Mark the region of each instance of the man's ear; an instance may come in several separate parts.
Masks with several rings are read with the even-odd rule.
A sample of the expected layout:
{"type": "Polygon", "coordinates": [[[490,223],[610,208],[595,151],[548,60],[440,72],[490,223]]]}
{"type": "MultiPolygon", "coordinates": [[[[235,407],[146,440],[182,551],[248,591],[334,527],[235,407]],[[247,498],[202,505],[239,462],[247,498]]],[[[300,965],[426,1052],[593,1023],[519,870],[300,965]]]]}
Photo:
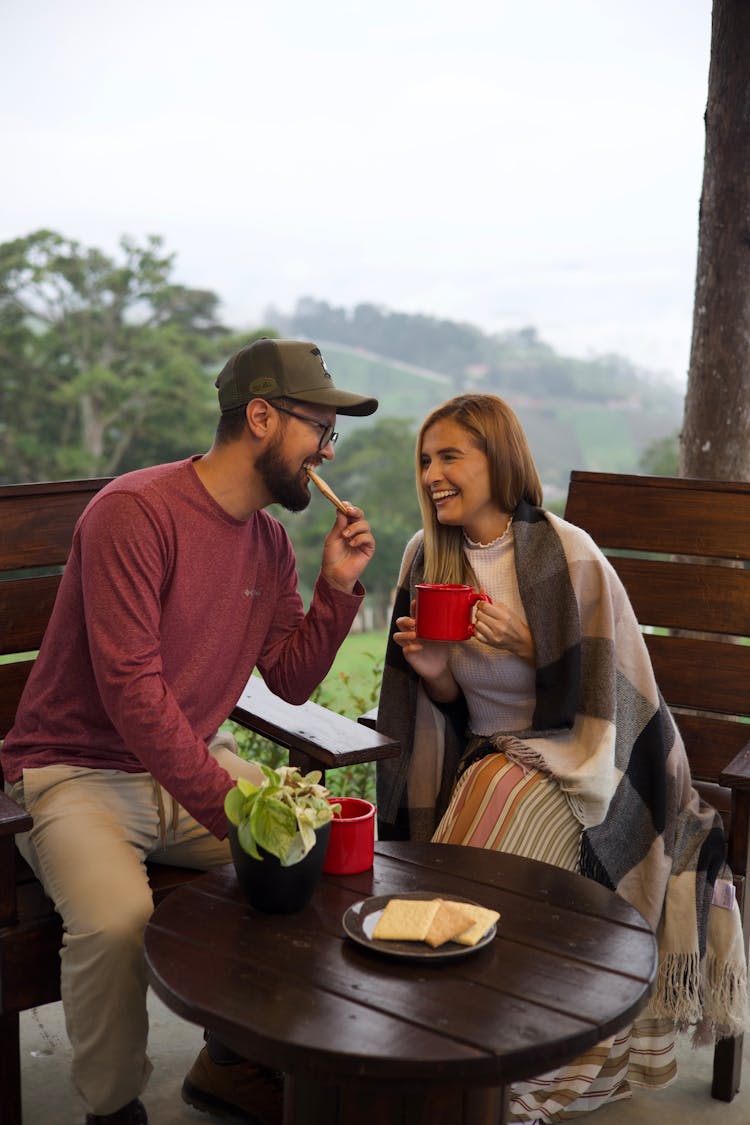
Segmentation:
{"type": "Polygon", "coordinates": [[[252,436],[259,440],[264,440],[273,434],[278,423],[278,414],[265,399],[255,398],[246,405],[245,414],[248,428],[252,436]]]}

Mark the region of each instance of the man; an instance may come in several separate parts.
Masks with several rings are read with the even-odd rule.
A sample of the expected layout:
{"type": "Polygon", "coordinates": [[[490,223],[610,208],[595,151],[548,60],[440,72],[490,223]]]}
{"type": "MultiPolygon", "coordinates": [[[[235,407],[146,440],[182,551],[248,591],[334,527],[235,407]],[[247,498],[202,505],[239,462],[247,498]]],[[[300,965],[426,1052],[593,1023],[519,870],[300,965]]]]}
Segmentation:
{"type": "MultiPolygon", "coordinates": [[[[223,799],[239,774],[261,781],[259,768],[238,758],[217,734],[256,665],[273,691],[291,703],[302,703],[324,677],[360,606],[364,592],[358,580],[374,551],[374,538],[360,508],[338,513],[324,544],[321,571],[306,615],[299,595],[293,549],[282,526],[263,510],[274,501],[295,512],[310,500],[307,469],[333,457],[335,414],[369,415],[378,401],[336,389],[318,348],[309,343],[263,339],[244,347],[228,361],[216,380],[221,414],[212,448],[203,456],[125,474],[101,490],[79,520],[47,634],[1,754],[7,790],[31,812],[35,826],[18,843],[64,920],[60,987],[73,1054],[73,1078],[88,1106],[87,1125],[145,1125],[148,1117],[139,1097],[151,1069],[146,1054],[147,1022],[143,931],[153,907],[143,861],[147,859],[201,868],[230,861],[223,799]]],[[[269,1072],[239,1061],[210,1039],[186,1080],[184,1096],[199,1108],[234,1109],[265,1125],[280,1119],[278,1088],[269,1072]]]]}

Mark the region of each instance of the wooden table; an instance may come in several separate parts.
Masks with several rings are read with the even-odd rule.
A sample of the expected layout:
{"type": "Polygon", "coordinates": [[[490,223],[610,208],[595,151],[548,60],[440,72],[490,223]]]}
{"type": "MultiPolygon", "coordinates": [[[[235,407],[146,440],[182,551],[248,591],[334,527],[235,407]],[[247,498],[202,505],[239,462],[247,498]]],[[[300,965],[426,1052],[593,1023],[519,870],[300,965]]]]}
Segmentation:
{"type": "Polygon", "coordinates": [[[325,876],[307,907],[292,916],[254,913],[241,894],[232,865],[221,867],[170,895],[156,910],[146,929],[145,944],[152,986],[166,1004],[184,1018],[206,1027],[241,1055],[286,1072],[284,1125],[498,1125],[506,1120],[509,1084],[564,1063],[632,1020],[649,996],[656,965],[656,942],[646,923],[624,900],[588,879],[541,863],[487,850],[439,844],[377,843],[374,869],[356,876],[325,876]],[[465,957],[437,964],[397,960],[373,953],[348,939],[341,918],[350,905],[368,896],[416,891],[468,898],[502,912],[494,941],[465,957]]]}

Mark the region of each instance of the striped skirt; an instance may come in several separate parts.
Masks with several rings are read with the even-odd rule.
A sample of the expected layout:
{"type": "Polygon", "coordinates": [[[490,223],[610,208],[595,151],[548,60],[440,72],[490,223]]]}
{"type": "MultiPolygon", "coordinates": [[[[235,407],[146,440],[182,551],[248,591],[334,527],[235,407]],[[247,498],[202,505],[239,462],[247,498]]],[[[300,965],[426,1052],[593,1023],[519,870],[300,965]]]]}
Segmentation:
{"type": "MultiPolygon", "coordinates": [[[[541,860],[569,870],[578,870],[581,828],[557,782],[541,772],[511,763],[502,753],[493,753],[470,766],[459,780],[448,807],[434,835],[433,841],[484,847],[541,860]]],[[[669,1020],[642,1017],[614,1036],[607,1038],[569,1064],[512,1087],[509,1122],[558,1122],[591,1111],[606,1103],[630,1096],[632,1084],[659,1090],[672,1082],[676,1075],[673,1023],[669,1020]]]]}

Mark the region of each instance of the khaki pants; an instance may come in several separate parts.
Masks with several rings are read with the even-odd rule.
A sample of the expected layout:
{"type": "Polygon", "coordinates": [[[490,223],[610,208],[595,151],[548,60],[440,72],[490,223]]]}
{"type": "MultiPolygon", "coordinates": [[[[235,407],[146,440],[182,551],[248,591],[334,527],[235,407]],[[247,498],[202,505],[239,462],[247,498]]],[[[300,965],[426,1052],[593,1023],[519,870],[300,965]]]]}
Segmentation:
{"type": "MultiPolygon", "coordinates": [[[[154,907],[144,864],[147,858],[166,864],[204,869],[231,861],[228,841],[219,841],[184,810],[147,774],[56,765],[24,771],[23,781],[5,787],[10,796],[26,807],[35,820],[31,831],[17,838],[19,849],[36,874],[63,919],[64,934],[61,955],[61,992],[68,1035],[73,1049],[73,1079],[92,1114],[111,1114],[140,1094],[152,1069],[146,1053],[148,1022],[146,1004],[147,983],[142,934],[154,907]]],[[[211,751],[232,776],[246,775],[257,782],[258,770],[229,751],[224,734],[211,751]]]]}

